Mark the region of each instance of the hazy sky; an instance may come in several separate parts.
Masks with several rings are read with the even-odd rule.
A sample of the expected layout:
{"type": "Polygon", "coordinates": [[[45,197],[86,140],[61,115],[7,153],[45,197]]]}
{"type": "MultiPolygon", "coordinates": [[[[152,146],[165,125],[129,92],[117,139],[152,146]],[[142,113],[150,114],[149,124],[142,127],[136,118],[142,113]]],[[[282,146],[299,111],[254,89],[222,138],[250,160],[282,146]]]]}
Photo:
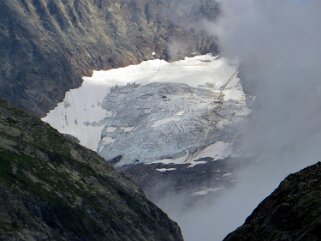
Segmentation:
{"type": "Polygon", "coordinates": [[[251,92],[256,95],[256,100],[251,117],[246,126],[242,128],[241,143],[238,150],[242,155],[251,154],[257,156],[257,163],[239,172],[236,186],[211,205],[192,210],[179,220],[187,241],[220,241],[231,231],[243,223],[245,219],[263,198],[273,191],[282,179],[290,173],[321,160],[321,8],[321,0],[223,0],[222,5],[222,14],[218,23],[203,22],[201,27],[206,27],[207,31],[219,36],[219,47],[222,55],[232,60],[238,59],[241,66],[241,76],[251,92]]]}

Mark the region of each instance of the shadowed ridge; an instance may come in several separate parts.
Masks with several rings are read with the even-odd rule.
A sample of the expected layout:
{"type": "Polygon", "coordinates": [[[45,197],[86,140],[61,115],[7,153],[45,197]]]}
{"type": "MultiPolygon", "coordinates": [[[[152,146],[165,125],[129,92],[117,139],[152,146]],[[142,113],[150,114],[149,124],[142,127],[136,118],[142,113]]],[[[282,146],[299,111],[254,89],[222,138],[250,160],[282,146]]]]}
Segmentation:
{"type": "Polygon", "coordinates": [[[22,111],[7,106],[4,102],[0,102],[0,240],[12,241],[35,240],[100,241],[104,240],[113,241],[183,241],[178,225],[173,222],[158,208],[146,199],[140,188],[122,174],[116,171],[94,152],[66,139],[55,130],[42,122],[37,118],[22,111]]]}
{"type": "Polygon", "coordinates": [[[321,162],[306,168],[298,173],[289,175],[272,194],[261,203],[247,219],[245,223],[235,231],[227,236],[223,241],[300,241],[306,241],[304,240],[315,241],[320,240],[321,236],[321,162]]]}

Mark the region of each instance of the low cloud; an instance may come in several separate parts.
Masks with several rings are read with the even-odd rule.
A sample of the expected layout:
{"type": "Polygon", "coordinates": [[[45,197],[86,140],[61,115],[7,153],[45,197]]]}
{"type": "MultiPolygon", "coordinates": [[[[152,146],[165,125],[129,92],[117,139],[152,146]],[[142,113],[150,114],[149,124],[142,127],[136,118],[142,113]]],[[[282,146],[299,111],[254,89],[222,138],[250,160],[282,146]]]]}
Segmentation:
{"type": "Polygon", "coordinates": [[[183,229],[187,241],[220,241],[230,232],[243,223],[245,219],[264,197],[273,191],[281,180],[289,174],[317,161],[321,160],[321,30],[321,2],[317,0],[279,0],[275,1],[261,0],[222,0],[221,5],[221,15],[215,22],[206,20],[197,22],[210,33],[218,37],[218,44],[221,55],[230,59],[239,61],[242,80],[246,91],[256,96],[252,109],[252,114],[243,128],[240,137],[239,154],[243,156],[255,156],[255,163],[239,171],[235,187],[228,191],[211,205],[194,208],[177,219],[183,229]]]}

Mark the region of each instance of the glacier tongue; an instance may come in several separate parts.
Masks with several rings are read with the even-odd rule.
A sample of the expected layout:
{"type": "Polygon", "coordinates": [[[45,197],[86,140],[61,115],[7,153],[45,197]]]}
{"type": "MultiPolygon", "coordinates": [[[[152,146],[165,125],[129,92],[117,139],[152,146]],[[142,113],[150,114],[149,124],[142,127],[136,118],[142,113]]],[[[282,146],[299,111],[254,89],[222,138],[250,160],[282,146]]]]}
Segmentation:
{"type": "Polygon", "coordinates": [[[207,55],[190,58],[172,63],[157,59],[122,68],[104,71],[94,71],[93,77],[84,77],[84,82],[80,88],[71,90],[66,93],[64,101],[53,110],[48,113],[44,120],[63,133],[70,134],[78,138],[81,144],[96,151],[107,160],[122,156],[117,165],[123,165],[134,164],[138,161],[142,163],[162,163],[187,164],[191,167],[204,163],[200,159],[210,157],[214,160],[223,159],[231,155],[231,144],[236,131],[237,125],[249,112],[246,103],[246,99],[237,75],[237,67],[230,65],[225,59],[207,55]]]}

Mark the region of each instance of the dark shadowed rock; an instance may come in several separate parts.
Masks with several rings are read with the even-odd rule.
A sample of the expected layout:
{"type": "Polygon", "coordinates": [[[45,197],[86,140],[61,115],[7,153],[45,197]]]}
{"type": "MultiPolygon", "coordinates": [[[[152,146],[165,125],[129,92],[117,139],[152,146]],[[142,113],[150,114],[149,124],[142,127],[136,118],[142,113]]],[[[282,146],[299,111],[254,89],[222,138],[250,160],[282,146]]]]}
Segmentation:
{"type": "Polygon", "coordinates": [[[11,241],[42,241],[46,240],[55,241],[104,241],[179,241],[183,240],[178,226],[168,218],[166,214],[146,199],[141,190],[131,181],[115,170],[94,152],[84,148],[72,141],[66,139],[48,125],[43,123],[37,118],[8,106],[0,101],[0,240],[11,241]]]}
{"type": "Polygon", "coordinates": [[[247,219],[245,224],[232,233],[227,236],[223,241],[316,241],[321,240],[321,162],[303,170],[295,174],[288,176],[272,194],[261,203],[247,219]]]}
{"type": "Polygon", "coordinates": [[[163,208],[161,203],[166,195],[171,195],[174,201],[174,195],[170,194],[176,194],[179,201],[179,206],[173,208],[179,211],[183,211],[203,200],[212,201],[234,185],[235,179],[235,170],[240,167],[241,160],[230,158],[220,160],[212,161],[211,158],[205,158],[198,161],[207,161],[207,163],[194,166],[196,167],[189,168],[187,164],[177,165],[173,164],[169,165],[165,165],[160,163],[154,164],[140,164],[124,166],[119,169],[128,175],[133,180],[140,185],[148,197],[155,203],[159,205],[163,208]]]}

